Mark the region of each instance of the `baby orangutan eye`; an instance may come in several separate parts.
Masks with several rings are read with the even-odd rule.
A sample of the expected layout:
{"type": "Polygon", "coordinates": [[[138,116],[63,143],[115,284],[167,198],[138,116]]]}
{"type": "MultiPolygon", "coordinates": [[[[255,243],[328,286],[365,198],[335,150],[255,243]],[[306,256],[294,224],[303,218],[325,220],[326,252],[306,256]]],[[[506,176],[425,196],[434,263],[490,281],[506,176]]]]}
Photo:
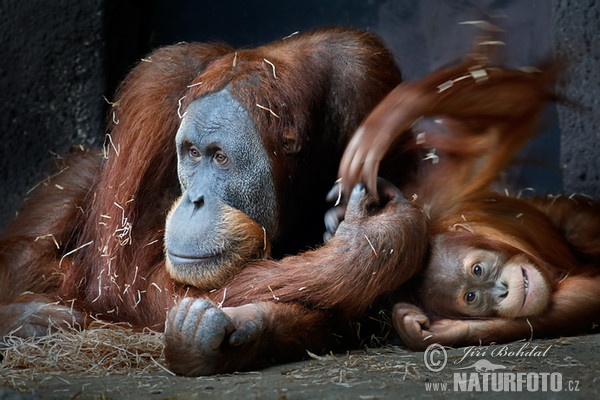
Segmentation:
{"type": "Polygon", "coordinates": [[[472,272],[476,277],[480,277],[481,276],[483,272],[483,268],[481,264],[482,263],[476,262],[478,263],[473,264],[472,268],[472,272]]]}
{"type": "Polygon", "coordinates": [[[477,295],[476,291],[468,291],[470,292],[466,293],[464,297],[466,302],[469,304],[473,304],[476,300],[477,299],[477,295]]]}

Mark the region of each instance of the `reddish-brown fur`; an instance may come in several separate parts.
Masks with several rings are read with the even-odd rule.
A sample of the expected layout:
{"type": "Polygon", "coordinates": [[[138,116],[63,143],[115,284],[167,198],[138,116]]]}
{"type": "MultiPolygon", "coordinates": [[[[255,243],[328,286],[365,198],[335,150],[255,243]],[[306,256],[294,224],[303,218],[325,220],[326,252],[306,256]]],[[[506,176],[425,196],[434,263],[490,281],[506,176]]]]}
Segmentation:
{"type": "MultiPolygon", "coordinates": [[[[575,239],[574,229],[565,229],[566,215],[570,214],[580,220],[582,209],[574,210],[561,202],[515,199],[494,193],[492,186],[499,174],[509,163],[519,147],[535,134],[537,121],[545,103],[554,98],[551,91],[552,71],[527,72],[477,64],[472,60],[458,66],[438,71],[422,80],[399,85],[370,115],[354,138],[345,155],[340,168],[343,184],[347,187],[360,180],[369,184],[371,193],[378,193],[374,185],[378,164],[390,146],[400,142],[405,152],[421,147],[423,156],[435,149],[439,159],[424,158],[415,179],[402,188],[406,196],[416,195],[414,202],[420,205],[429,216],[429,237],[467,225],[478,233],[477,238],[464,236],[472,244],[491,243],[502,250],[509,246],[528,255],[552,276],[563,278],[566,270],[578,274],[557,284],[551,311],[541,318],[531,319],[535,335],[553,335],[565,332],[581,332],[598,310],[597,290],[593,288],[595,279],[584,279],[577,294],[566,293],[590,271],[583,261],[593,256],[593,250],[582,256],[572,248],[593,249],[598,245],[594,235],[600,225],[597,217],[587,220],[583,237],[575,239]],[[410,128],[420,117],[444,117],[444,124],[418,137],[410,128]],[[439,90],[448,80],[456,80],[451,88],[439,90]],[[584,300],[592,305],[582,307],[584,300]]],[[[206,351],[178,336],[183,330],[173,329],[166,338],[177,338],[182,345],[167,346],[167,358],[175,370],[184,374],[202,374],[239,366],[232,358],[255,360],[267,351],[267,343],[277,343],[274,326],[293,328],[295,322],[283,323],[282,319],[303,317],[309,320],[296,320],[306,331],[295,335],[296,346],[288,343],[289,348],[312,348],[314,336],[329,318],[329,329],[342,329],[332,322],[341,314],[351,320],[360,315],[376,296],[400,287],[400,298],[407,295],[402,290],[414,289],[415,282],[403,283],[413,276],[415,269],[408,267],[422,255],[413,224],[420,220],[404,211],[406,218],[390,227],[380,222],[397,218],[398,208],[385,206],[376,216],[370,215],[358,224],[351,209],[331,242],[316,251],[285,259],[264,268],[246,269],[220,291],[224,298],[230,295],[238,296],[240,288],[247,303],[253,302],[254,309],[243,308],[223,309],[236,325],[230,330],[243,329],[247,320],[259,320],[261,328],[259,336],[243,347],[225,347],[219,352],[206,351]],[[404,247],[403,256],[415,255],[414,261],[377,258],[377,275],[369,276],[368,262],[355,263],[375,254],[386,254],[381,248],[370,249],[364,240],[362,253],[358,252],[362,240],[376,232],[382,243],[396,240],[414,247],[413,252],[404,247]],[[291,314],[286,311],[292,301],[297,304],[291,314]],[[379,280],[382,271],[390,281],[379,280]],[[375,231],[363,234],[365,226],[375,231]],[[364,279],[375,279],[371,285],[364,279]],[[257,276],[269,276],[264,281],[257,276]]],[[[426,316],[414,305],[408,305],[417,327],[407,336],[399,322],[404,320],[407,304],[403,303],[395,307],[394,322],[407,346],[419,350],[435,340],[445,344],[464,344],[521,339],[531,336],[531,329],[525,319],[454,320],[432,320],[431,330],[426,316]]],[[[200,326],[211,327],[211,317],[196,318],[200,326]]],[[[595,215],[596,205],[586,205],[587,216],[595,215]]],[[[417,287],[422,293],[433,292],[441,288],[417,287]]],[[[178,318],[173,313],[169,319],[175,326],[178,318]]],[[[183,314],[194,315],[194,310],[183,314]]]]}
{"type": "MultiPolygon", "coordinates": [[[[192,99],[231,85],[235,97],[246,106],[276,164],[275,183],[280,193],[309,181],[314,171],[300,171],[294,154],[326,159],[335,166],[344,146],[361,117],[400,79],[387,52],[367,34],[340,30],[327,30],[314,34],[313,41],[284,41],[254,50],[234,51],[224,46],[180,45],[161,49],[133,70],[118,94],[106,149],[109,158],[100,164],[98,156],[74,156],[68,163],[71,167],[48,182],[29,203],[0,239],[2,284],[0,314],[5,322],[0,332],[26,335],[43,333],[49,324],[85,323],[86,316],[129,322],[136,327],[163,328],[167,311],[182,297],[187,298],[168,315],[167,360],[177,373],[193,375],[237,370],[276,357],[299,356],[306,349],[319,351],[350,339],[349,323],[362,315],[378,296],[401,286],[420,269],[427,246],[425,218],[416,203],[435,221],[441,221],[486,189],[518,148],[531,135],[542,105],[551,97],[547,90],[550,76],[486,67],[487,79],[474,79],[468,69],[485,70],[472,62],[435,73],[420,81],[401,85],[369,116],[339,168],[346,188],[362,179],[375,194],[378,163],[392,145],[407,155],[419,148],[438,148],[439,164],[423,163],[416,179],[402,187],[406,196],[419,195],[411,203],[394,194],[377,206],[372,195],[363,195],[348,206],[346,218],[331,241],[318,249],[278,260],[250,260],[243,270],[217,291],[208,293],[173,282],[165,269],[162,239],[166,214],[178,194],[173,138],[182,112],[192,99]],[[447,116],[449,132],[431,132],[418,144],[408,129],[420,116],[447,116]],[[327,50],[309,63],[301,56],[318,47],[328,40],[327,50]],[[331,60],[350,53],[357,64],[334,64],[339,69],[331,71],[331,60]],[[192,297],[204,297],[225,308],[200,308],[192,297]],[[226,338],[237,331],[249,333],[241,345],[226,338]],[[288,90],[270,90],[276,73],[288,90]],[[337,87],[327,96],[317,96],[317,87],[337,87]],[[457,79],[453,87],[440,92],[436,89],[450,79],[457,79]],[[317,111],[325,110],[325,122],[312,119],[317,111]],[[323,133],[323,138],[303,136],[306,131],[323,133]],[[357,84],[340,86],[341,80],[357,84]]],[[[581,291],[575,294],[555,297],[559,319],[588,295],[581,291]]],[[[568,206],[553,207],[539,203],[552,220],[565,225],[568,206]]],[[[566,235],[582,249],[598,247],[588,234],[579,239],[572,228],[566,235]]],[[[560,283],[564,288],[592,286],[592,280],[579,275],[560,283]]],[[[289,211],[307,191],[293,189],[282,203],[289,211]]],[[[389,177],[413,175],[394,159],[389,177]]],[[[280,236],[293,235],[293,228],[282,223],[280,236]]]]}
{"type": "MultiPolygon", "coordinates": [[[[507,251],[524,254],[545,276],[553,290],[551,300],[545,312],[537,316],[514,318],[499,318],[454,320],[437,315],[434,306],[427,304],[427,322],[421,321],[420,332],[402,336],[408,346],[415,349],[422,349],[434,342],[455,346],[483,344],[541,337],[554,337],[588,332],[594,328],[600,318],[600,256],[598,250],[600,246],[600,202],[584,196],[560,196],[544,198],[528,198],[518,199],[489,193],[478,198],[466,201],[434,225],[432,229],[435,233],[447,232],[453,224],[465,224],[473,233],[464,233],[462,239],[465,243],[483,241],[494,246],[502,246],[507,251]]],[[[402,331],[402,325],[415,316],[423,314],[420,310],[409,310],[404,303],[396,309],[396,326],[402,331]]],[[[421,298],[431,298],[436,292],[436,287],[418,287],[421,298]]]]}
{"type": "Polygon", "coordinates": [[[429,157],[414,185],[405,186],[405,195],[417,194],[419,203],[430,216],[429,234],[432,238],[449,232],[458,237],[463,245],[482,246],[513,254],[522,254],[543,273],[553,290],[550,304],[542,315],[524,318],[453,319],[436,313],[436,295],[447,288],[423,286],[411,281],[406,288],[420,299],[398,304],[394,311],[394,324],[407,346],[418,350],[436,342],[446,345],[472,345],[585,332],[595,326],[600,316],[600,202],[582,196],[538,198],[514,198],[494,191],[494,183],[517,151],[535,132],[541,110],[546,102],[553,99],[551,88],[553,71],[527,72],[494,67],[472,60],[460,66],[439,71],[419,81],[399,85],[368,117],[352,140],[340,166],[340,174],[346,187],[351,187],[356,181],[363,181],[373,190],[379,164],[391,144],[400,137],[410,134],[409,127],[421,117],[443,117],[444,123],[420,138],[426,149],[435,149],[435,160],[429,157]]]}
{"type": "MultiPolygon", "coordinates": [[[[303,354],[305,347],[319,352],[337,340],[328,333],[335,326],[346,329],[349,320],[360,316],[379,294],[401,283],[405,276],[391,277],[398,264],[405,263],[407,276],[416,272],[425,248],[423,215],[413,205],[397,200],[388,204],[394,216],[383,222],[366,216],[378,214],[376,210],[356,209],[354,227],[322,248],[277,262],[269,260],[250,261],[243,271],[220,290],[208,293],[173,281],[165,268],[163,243],[164,225],[168,210],[179,194],[174,137],[182,114],[191,100],[229,85],[234,96],[247,108],[275,165],[275,183],[283,211],[277,239],[295,236],[294,211],[308,196],[326,196],[314,189],[313,176],[332,175],[331,183],[345,144],[364,116],[401,80],[390,52],[372,35],[354,30],[324,29],[250,50],[235,50],[223,45],[181,44],[157,50],[133,69],[120,88],[112,108],[104,153],[75,154],[66,161],[67,169],[44,183],[0,238],[0,316],[3,320],[0,337],[10,333],[23,336],[42,335],[54,326],[85,325],[93,318],[129,322],[133,327],[163,330],[167,311],[182,297],[204,297],[225,306],[236,306],[252,301],[261,301],[263,338],[269,338],[270,352],[261,354],[262,342],[246,354],[211,361],[203,374],[242,368],[260,358],[303,354]],[[413,231],[409,237],[398,234],[392,241],[380,229],[386,224],[388,233],[397,231],[406,223],[413,231]],[[395,253],[383,258],[375,252],[381,245],[394,246],[395,253]],[[364,297],[354,295],[360,290],[369,290],[364,297]],[[343,262],[343,271],[331,267],[343,262]],[[404,262],[404,249],[412,254],[404,262]]],[[[188,374],[200,360],[175,360],[174,370],[188,374]]],[[[167,346],[171,353],[188,344],[174,332],[167,346]]],[[[232,214],[231,225],[248,219],[232,214]]],[[[253,232],[264,232],[258,225],[253,232]]]]}

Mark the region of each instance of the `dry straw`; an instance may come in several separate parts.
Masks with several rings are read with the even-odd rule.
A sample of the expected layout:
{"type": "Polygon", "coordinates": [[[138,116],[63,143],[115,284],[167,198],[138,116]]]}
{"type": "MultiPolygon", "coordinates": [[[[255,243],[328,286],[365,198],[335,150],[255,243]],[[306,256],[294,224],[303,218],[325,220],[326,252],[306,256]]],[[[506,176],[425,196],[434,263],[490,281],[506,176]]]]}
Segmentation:
{"type": "Polygon", "coordinates": [[[2,352],[4,359],[0,364],[1,375],[8,381],[25,376],[31,376],[41,373],[66,373],[72,375],[83,374],[88,377],[93,376],[143,374],[167,370],[162,364],[164,360],[163,353],[164,348],[163,334],[149,330],[138,332],[125,325],[95,322],[87,330],[61,329],[42,337],[22,338],[13,336],[6,337],[2,345],[2,352]]]}

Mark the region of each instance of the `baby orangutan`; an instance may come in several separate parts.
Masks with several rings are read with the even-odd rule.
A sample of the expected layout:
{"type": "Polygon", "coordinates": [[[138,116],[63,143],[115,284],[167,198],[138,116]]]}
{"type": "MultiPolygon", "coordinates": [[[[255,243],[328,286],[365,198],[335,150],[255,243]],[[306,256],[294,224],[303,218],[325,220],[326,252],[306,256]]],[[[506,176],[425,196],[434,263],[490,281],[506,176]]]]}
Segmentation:
{"type": "MultiPolygon", "coordinates": [[[[493,184],[523,144],[534,135],[540,113],[547,101],[554,99],[551,88],[554,78],[551,68],[514,70],[491,65],[488,60],[476,57],[459,66],[440,70],[419,81],[401,84],[380,103],[363,123],[349,144],[341,163],[339,173],[346,189],[361,181],[373,192],[381,161],[394,144],[433,119],[435,128],[415,135],[414,143],[422,149],[423,158],[415,181],[401,189],[406,197],[413,196],[429,217],[430,250],[425,268],[398,292],[403,296],[393,309],[393,324],[405,344],[412,349],[423,349],[433,343],[460,346],[583,333],[600,321],[600,203],[583,196],[536,198],[514,198],[494,191],[493,184]]],[[[328,213],[328,228],[334,227],[343,212],[339,207],[328,213]]]]}
{"type": "Polygon", "coordinates": [[[407,346],[414,349],[422,349],[435,342],[447,345],[457,346],[496,342],[505,342],[536,337],[552,337],[581,333],[592,329],[600,316],[600,202],[581,196],[521,199],[491,195],[462,203],[452,215],[434,222],[432,243],[429,263],[419,278],[414,303],[398,303],[394,308],[394,326],[407,346]]]}

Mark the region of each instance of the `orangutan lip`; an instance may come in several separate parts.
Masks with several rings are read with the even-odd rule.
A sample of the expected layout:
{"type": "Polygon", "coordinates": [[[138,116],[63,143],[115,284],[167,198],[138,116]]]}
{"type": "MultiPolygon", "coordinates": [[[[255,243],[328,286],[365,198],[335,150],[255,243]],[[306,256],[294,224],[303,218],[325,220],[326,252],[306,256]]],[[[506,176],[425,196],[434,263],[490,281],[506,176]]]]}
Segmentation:
{"type": "Polygon", "coordinates": [[[199,255],[183,255],[175,254],[171,252],[167,252],[167,256],[172,263],[179,264],[195,264],[208,261],[217,257],[219,254],[212,254],[197,256],[199,255]]]}

